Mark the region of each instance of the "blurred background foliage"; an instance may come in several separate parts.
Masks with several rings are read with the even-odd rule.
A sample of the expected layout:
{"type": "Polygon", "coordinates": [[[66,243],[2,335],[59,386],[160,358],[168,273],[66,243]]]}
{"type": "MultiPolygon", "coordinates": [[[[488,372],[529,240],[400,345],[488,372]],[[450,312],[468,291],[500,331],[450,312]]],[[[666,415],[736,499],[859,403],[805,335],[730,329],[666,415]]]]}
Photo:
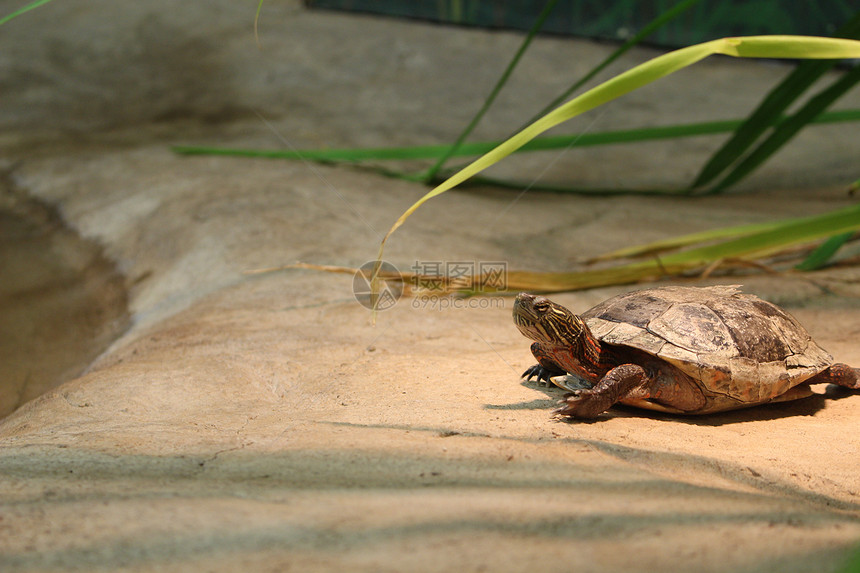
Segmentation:
{"type": "MultiPolygon", "coordinates": [[[[846,0],[831,0],[820,2],[787,2],[776,0],[703,0],[683,15],[659,28],[648,39],[649,44],[669,48],[676,48],[728,36],[778,34],[830,36],[857,11],[857,4],[846,0]]],[[[527,0],[304,0],[309,7],[421,19],[443,23],[490,28],[529,30],[545,4],[527,0]]],[[[674,7],[678,2],[667,0],[563,0],[558,3],[542,28],[542,32],[613,41],[626,41],[651,22],[674,7]]]]}

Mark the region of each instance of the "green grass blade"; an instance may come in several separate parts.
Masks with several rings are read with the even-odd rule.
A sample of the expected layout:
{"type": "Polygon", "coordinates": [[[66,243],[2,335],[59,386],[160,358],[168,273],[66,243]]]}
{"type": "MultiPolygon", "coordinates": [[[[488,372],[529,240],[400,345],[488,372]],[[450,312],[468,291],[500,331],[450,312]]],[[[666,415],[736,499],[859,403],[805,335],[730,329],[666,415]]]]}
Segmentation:
{"type": "MultiPolygon", "coordinates": [[[[298,150],[251,150],[202,146],[172,146],[171,151],[184,155],[219,155],[262,158],[311,160],[337,162],[358,162],[372,160],[409,160],[434,159],[444,156],[451,148],[447,145],[418,146],[389,148],[298,150]]],[[[613,131],[589,134],[557,136],[537,138],[523,145],[517,152],[536,151],[625,143],[723,133],[730,131],[740,124],[742,120],[726,120],[669,126],[613,131]]],[[[455,156],[473,156],[487,153],[499,145],[500,141],[462,143],[456,152],[455,156]]],[[[860,109],[822,115],[818,120],[822,123],[833,121],[860,121],[860,109]]]]}
{"type": "Polygon", "coordinates": [[[632,258],[655,255],[664,252],[702,243],[711,242],[716,240],[749,235],[778,228],[786,223],[800,221],[804,219],[788,219],[780,221],[719,228],[670,238],[617,250],[593,258],[588,261],[595,262],[627,258],[632,258]]]}
{"type": "Polygon", "coordinates": [[[426,201],[451,189],[512,153],[545,131],[569,119],[599,106],[704,58],[709,55],[729,49],[715,41],[686,48],[665,54],[632,69],[588,91],[533,123],[492,150],[471,163],[450,177],[426,194],[409,208],[398,218],[382,240],[378,260],[382,260],[382,252],[386,239],[404,223],[406,219],[426,201]]]}
{"type": "MultiPolygon", "coordinates": [[[[300,159],[337,162],[358,162],[372,160],[408,160],[435,159],[444,156],[451,148],[448,144],[389,148],[298,150],[251,150],[202,146],[172,146],[171,150],[182,155],[219,155],[281,159],[300,159]]],[[[612,131],[590,134],[557,136],[537,138],[523,145],[517,152],[537,151],[614,144],[715,134],[729,132],[741,124],[742,120],[725,120],[668,126],[612,131]]],[[[473,156],[487,153],[499,145],[501,141],[462,143],[453,156],[473,156]]],[[[823,114],[818,121],[824,123],[835,121],[860,121],[860,109],[823,114]]]]}
{"type": "Polygon", "coordinates": [[[480,186],[512,189],[520,192],[527,187],[531,191],[541,191],[550,193],[588,195],[595,196],[613,196],[633,194],[643,196],[649,195],[654,196],[669,196],[686,195],[687,191],[683,189],[667,187],[619,188],[581,187],[570,185],[499,179],[479,175],[475,175],[460,186],[480,186]]]}
{"type": "Polygon", "coordinates": [[[802,62],[789,77],[768,94],[759,106],[737,130],[729,140],[710,158],[692,184],[691,188],[701,188],[712,182],[748,150],[759,138],[764,133],[774,125],[777,120],[807,87],[816,81],[828,70],[834,66],[833,62],[815,62],[802,62]]]}
{"type": "MultiPolygon", "coordinates": [[[[387,148],[356,148],[301,150],[260,150],[203,146],[174,146],[170,149],[175,153],[183,155],[213,155],[292,160],[309,160],[334,163],[339,162],[353,163],[376,160],[384,161],[438,159],[451,147],[447,145],[426,145],[422,146],[387,148]]],[[[672,139],[730,132],[742,124],[744,120],[724,120],[647,128],[611,131],[578,135],[539,137],[523,145],[517,152],[538,151],[636,142],[666,139],[672,139]]],[[[820,124],[855,121],[860,121],[860,108],[825,112],[814,118],[813,123],[820,124]]],[[[488,152],[499,145],[501,141],[463,143],[457,152],[456,156],[475,156],[488,152]]],[[[499,186],[510,187],[522,184],[518,182],[495,181],[499,186]]],[[[422,181],[424,176],[398,174],[403,178],[422,181]]],[[[604,190],[605,193],[619,193],[638,192],[638,190],[604,190]]],[[[571,189],[567,192],[595,192],[589,189],[571,189]]],[[[679,190],[670,190],[671,194],[678,194],[679,190]]]]}
{"type": "Polygon", "coordinates": [[[822,215],[798,219],[792,219],[777,227],[720,243],[667,255],[661,258],[662,263],[680,263],[705,264],[726,258],[747,258],[764,256],[789,247],[810,242],[837,234],[855,231],[860,228],[860,205],[856,205],[822,215]]]}
{"type": "Polygon", "coordinates": [[[433,180],[444,165],[457,151],[481,120],[493,103],[534,38],[542,27],[545,21],[556,5],[559,0],[549,0],[528,32],[519,48],[480,109],[456,140],[427,172],[426,177],[428,181],[433,180]]]}
{"type": "MultiPolygon", "coordinates": [[[[262,150],[212,147],[206,146],[172,146],[171,151],[183,155],[213,155],[276,159],[299,160],[311,160],[323,162],[345,162],[352,163],[373,160],[401,160],[434,159],[443,155],[450,146],[446,145],[429,145],[423,146],[361,149],[357,148],[306,150],[262,150]]],[[[479,144],[465,144],[460,152],[466,155],[476,155],[494,147],[494,143],[481,143],[479,144]]]]}
{"type": "MultiPolygon", "coordinates": [[[[833,67],[836,62],[830,61],[806,61],[800,63],[795,70],[770,92],[736,132],[708,161],[694,181],[690,188],[701,188],[709,184],[746,153],[763,134],[776,123],[778,118],[812,85],[825,73],[833,67]]],[[[860,34],[860,11],[837,32],[836,36],[844,38],[857,38],[860,34]]]]}
{"type": "Polygon", "coordinates": [[[714,263],[725,260],[748,260],[776,253],[789,247],[814,241],[834,234],[853,233],[860,230],[860,204],[818,216],[783,221],[780,225],[742,237],[707,246],[674,253],[647,261],[630,263],[607,268],[581,271],[543,273],[520,271],[509,271],[507,285],[510,290],[533,290],[547,292],[573,290],[618,284],[625,284],[701,270],[714,263]]]}
{"type": "Polygon", "coordinates": [[[0,25],[2,25],[16,17],[27,12],[47,3],[52,0],[36,0],[4,17],[0,18],[0,25]]]}
{"type": "Polygon", "coordinates": [[[752,36],[740,38],[725,38],[692,46],[664,54],[623,73],[589,90],[541,118],[456,173],[426,194],[404,212],[393,224],[381,241],[377,259],[381,261],[386,241],[423,203],[451,189],[512,153],[542,133],[557,125],[712,55],[721,54],[735,57],[836,59],[860,57],[860,41],[814,37],[780,36],[752,36]]]}
{"type": "Polygon", "coordinates": [[[710,189],[707,193],[717,193],[736,183],[748,175],[764,162],[834,102],[860,82],[860,65],[846,73],[829,87],[811,99],[792,116],[779,124],[769,136],[753,151],[747,156],[717,185],[710,189]]]}
{"type": "Polygon", "coordinates": [[[831,237],[814,250],[807,258],[795,267],[797,270],[806,271],[816,270],[826,265],[839,249],[854,236],[853,232],[842,233],[831,237]]]}
{"type": "Polygon", "coordinates": [[[259,2],[255,14],[253,26],[254,36],[256,43],[258,48],[260,48],[260,43],[258,31],[258,25],[261,11],[264,0],[259,0],[259,2]]]}
{"type": "Polygon", "coordinates": [[[551,102],[526,123],[532,123],[562,103],[575,92],[633,47],[637,45],[645,38],[649,36],[655,31],[687,10],[701,0],[684,0],[660,15],[645,26],[635,35],[610,54],[606,59],[596,66],[551,102]]]}

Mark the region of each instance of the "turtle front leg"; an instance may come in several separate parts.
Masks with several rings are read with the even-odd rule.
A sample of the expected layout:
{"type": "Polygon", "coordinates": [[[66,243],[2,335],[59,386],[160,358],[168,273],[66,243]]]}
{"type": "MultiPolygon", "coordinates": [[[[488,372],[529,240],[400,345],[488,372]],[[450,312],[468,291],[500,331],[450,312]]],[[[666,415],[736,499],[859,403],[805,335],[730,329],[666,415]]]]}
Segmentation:
{"type": "Polygon", "coordinates": [[[591,389],[577,390],[562,401],[563,406],[553,412],[558,415],[579,418],[594,418],[628,395],[635,389],[648,381],[649,377],[641,366],[634,364],[623,364],[613,368],[591,389]]]}
{"type": "Polygon", "coordinates": [[[530,380],[535,377],[539,382],[548,386],[552,385],[550,381],[552,377],[566,374],[565,370],[560,367],[551,359],[549,355],[538,342],[534,342],[530,348],[533,355],[539,363],[528,368],[522,375],[523,379],[530,380]]]}

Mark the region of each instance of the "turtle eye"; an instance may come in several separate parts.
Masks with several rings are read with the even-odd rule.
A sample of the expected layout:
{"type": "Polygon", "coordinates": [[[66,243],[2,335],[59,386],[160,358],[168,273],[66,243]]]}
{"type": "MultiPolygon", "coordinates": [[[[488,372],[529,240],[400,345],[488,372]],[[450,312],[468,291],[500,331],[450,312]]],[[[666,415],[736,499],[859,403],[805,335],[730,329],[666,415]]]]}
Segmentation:
{"type": "Polygon", "coordinates": [[[549,310],[550,304],[546,299],[538,299],[534,304],[534,308],[537,313],[542,314],[546,313],[549,310]]]}

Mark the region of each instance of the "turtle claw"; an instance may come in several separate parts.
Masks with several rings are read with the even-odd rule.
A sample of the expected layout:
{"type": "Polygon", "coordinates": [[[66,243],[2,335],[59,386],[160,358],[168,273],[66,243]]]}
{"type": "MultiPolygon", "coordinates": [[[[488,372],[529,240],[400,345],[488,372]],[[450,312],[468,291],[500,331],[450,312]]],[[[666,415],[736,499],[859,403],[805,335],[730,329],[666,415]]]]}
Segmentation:
{"type": "Polygon", "coordinates": [[[563,405],[553,411],[553,415],[563,417],[585,419],[594,419],[607,409],[611,404],[605,405],[599,394],[586,390],[577,390],[567,395],[559,403],[563,405]]]}
{"type": "Polygon", "coordinates": [[[520,377],[530,382],[532,378],[536,378],[539,383],[548,386],[552,386],[550,379],[558,374],[557,372],[547,369],[539,364],[535,364],[526,370],[520,377]]]}

